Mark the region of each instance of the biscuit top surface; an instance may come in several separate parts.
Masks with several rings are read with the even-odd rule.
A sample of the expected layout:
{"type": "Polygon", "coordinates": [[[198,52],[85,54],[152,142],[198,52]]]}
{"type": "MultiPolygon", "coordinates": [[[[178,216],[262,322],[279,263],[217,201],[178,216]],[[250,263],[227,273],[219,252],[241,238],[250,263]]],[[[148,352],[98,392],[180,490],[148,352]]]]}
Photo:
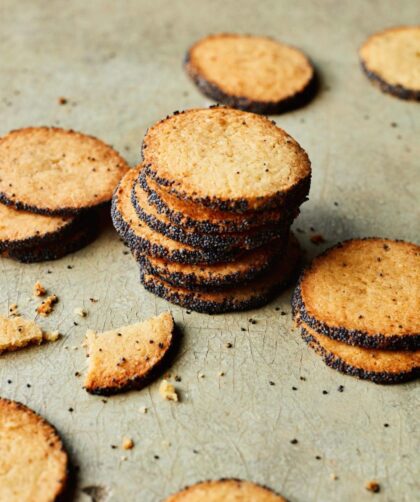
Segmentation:
{"type": "Polygon", "coordinates": [[[5,241],[17,241],[56,232],[62,229],[74,221],[71,217],[64,218],[56,216],[49,216],[36,214],[25,211],[20,211],[0,203],[0,242],[5,241]]]}
{"type": "Polygon", "coordinates": [[[308,315],[330,327],[361,331],[370,334],[380,334],[385,336],[418,334],[420,330],[420,247],[411,243],[372,238],[363,240],[352,240],[330,249],[315,259],[301,277],[300,289],[303,308],[308,315]]]}
{"type": "Polygon", "coordinates": [[[254,101],[269,102],[277,102],[292,96],[303,90],[313,76],[313,68],[305,55],[299,50],[266,37],[229,34],[216,34],[204,38],[197,42],[190,50],[188,54],[189,63],[197,73],[229,95],[244,97],[254,101]]]}
{"type": "Polygon", "coordinates": [[[145,137],[143,153],[144,159],[156,177],[162,179],[181,195],[193,198],[209,198],[223,201],[254,200],[256,207],[269,199],[275,199],[279,193],[285,193],[305,178],[310,176],[310,162],[306,153],[293,138],[266,118],[259,115],[221,107],[206,109],[193,109],[170,117],[159,122],[150,128],[145,137]]]}
{"type": "Polygon", "coordinates": [[[18,403],[0,398],[0,501],[19,502],[25,501],[38,502],[54,502],[64,487],[67,473],[67,456],[63,449],[61,441],[52,427],[44,420],[30,409],[18,403]]]}
{"type": "Polygon", "coordinates": [[[360,56],[367,70],[376,74],[389,84],[397,86],[398,85],[411,90],[420,90],[420,26],[392,28],[375,34],[368,38],[362,46],[360,50],[360,56]]]}
{"type": "Polygon", "coordinates": [[[72,131],[57,128],[33,127],[10,132],[0,139],[0,193],[13,202],[20,206],[47,213],[55,213],[66,210],[71,213],[109,201],[115,187],[128,168],[123,158],[111,147],[96,138],[72,131]]]}
{"type": "Polygon", "coordinates": [[[92,390],[104,388],[122,388],[132,379],[145,377],[149,372],[163,357],[171,345],[173,336],[174,322],[170,312],[165,312],[158,316],[139,323],[100,333],[88,330],[86,334],[86,342],[89,359],[89,366],[85,382],[86,390],[92,390]]]}
{"type": "Polygon", "coordinates": [[[216,481],[205,481],[191,486],[167,498],[165,502],[245,502],[286,502],[284,498],[265,487],[246,481],[231,479],[225,479],[216,481]]]}

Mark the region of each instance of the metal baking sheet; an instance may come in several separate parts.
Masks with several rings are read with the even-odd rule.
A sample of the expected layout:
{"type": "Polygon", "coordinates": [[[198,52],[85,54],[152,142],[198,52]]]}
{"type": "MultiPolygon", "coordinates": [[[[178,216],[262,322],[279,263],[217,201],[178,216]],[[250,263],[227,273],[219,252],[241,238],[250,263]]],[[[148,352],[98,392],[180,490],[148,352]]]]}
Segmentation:
{"type": "MultiPolygon", "coordinates": [[[[231,476],[255,480],[276,489],[293,502],[332,501],[413,501],[419,498],[419,389],[416,383],[387,387],[357,380],[329,369],[305,346],[291,322],[290,289],[266,307],[252,312],[212,317],[184,311],[145,292],[139,284],[138,268],[110,226],[93,245],[60,261],[34,265],[22,265],[0,258],[0,312],[6,313],[10,304],[17,302],[20,312],[33,319],[37,302],[31,297],[34,283],[39,280],[60,299],[53,315],[42,321],[44,327],[62,331],[61,341],[0,357],[0,395],[19,400],[42,414],[58,428],[79,471],[75,495],[76,501],[158,501],[187,484],[204,479],[231,476]],[[143,390],[105,399],[88,395],[75,373],[84,371],[87,361],[80,345],[87,327],[102,330],[143,319],[170,308],[184,333],[181,350],[171,372],[183,378],[176,386],[182,398],[179,404],[162,401],[156,383],[143,390]],[[127,452],[110,447],[121,443],[122,436],[132,437],[136,448],[127,452]],[[364,483],[373,478],[381,484],[381,493],[373,495],[365,490],[364,483]],[[80,306],[89,312],[85,319],[76,319],[72,311],[80,306]]],[[[314,168],[310,197],[295,225],[304,232],[297,234],[309,258],[331,244],[349,237],[378,235],[415,241],[418,237],[420,105],[386,96],[371,85],[359,69],[357,48],[370,33],[389,26],[411,23],[420,17],[420,4],[415,1],[363,1],[203,0],[105,1],[0,0],[0,133],[27,125],[56,125],[94,134],[115,146],[134,166],[140,159],[140,142],[148,126],[175,110],[211,105],[193,86],[180,66],[187,46],[210,32],[229,31],[270,35],[305,49],[316,65],[322,80],[320,93],[308,107],[275,118],[308,152],[314,168]],[[321,233],[328,243],[317,247],[308,240],[313,233],[321,233]],[[57,103],[60,96],[69,100],[64,106],[57,103]]]]}

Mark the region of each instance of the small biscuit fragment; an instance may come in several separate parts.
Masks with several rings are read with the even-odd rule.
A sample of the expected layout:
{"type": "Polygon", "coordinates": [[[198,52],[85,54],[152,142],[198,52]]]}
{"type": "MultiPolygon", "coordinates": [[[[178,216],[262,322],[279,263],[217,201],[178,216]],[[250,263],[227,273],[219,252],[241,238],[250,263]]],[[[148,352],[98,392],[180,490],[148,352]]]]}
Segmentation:
{"type": "Polygon", "coordinates": [[[222,501],[229,502],[287,502],[283,497],[270,489],[261,485],[248,481],[236,479],[220,479],[200,482],[190,486],[173,495],[168,497],[164,502],[220,502],[222,501]]]}
{"type": "Polygon", "coordinates": [[[166,380],[164,378],[160,384],[159,388],[159,392],[164,399],[177,402],[178,400],[178,395],[176,391],[174,386],[166,380]]]}
{"type": "Polygon", "coordinates": [[[305,104],[313,96],[315,89],[315,74],[313,66],[302,51],[267,37],[222,33],[204,37],[192,46],[188,52],[185,65],[186,70],[197,86],[204,94],[219,103],[223,103],[234,108],[260,113],[281,113],[305,104]]]}
{"type": "Polygon", "coordinates": [[[39,296],[37,297],[43,296],[46,294],[46,290],[42,284],[38,281],[37,281],[34,286],[33,291],[34,296],[39,296]]]}
{"type": "Polygon", "coordinates": [[[58,297],[54,294],[49,296],[44,300],[43,300],[41,304],[37,307],[36,312],[41,315],[45,317],[51,314],[54,308],[54,304],[58,303],[58,297]]]}
{"type": "Polygon", "coordinates": [[[406,349],[416,350],[420,348],[420,246],[408,242],[379,238],[367,238],[346,241],[329,249],[314,259],[301,276],[292,301],[294,316],[298,316],[309,326],[317,332],[348,344],[362,346],[368,348],[406,349]]]}
{"type": "Polygon", "coordinates": [[[404,26],[391,28],[371,35],[363,44],[359,52],[362,68],[368,78],[384,92],[402,99],[420,101],[420,26],[404,26]]]}
{"type": "Polygon", "coordinates": [[[315,331],[303,322],[300,322],[303,338],[322,358],[328,366],[343,373],[381,384],[392,384],[410,380],[420,376],[420,350],[412,351],[396,351],[376,349],[370,349],[348,345],[343,342],[332,339],[315,331]]]}
{"type": "Polygon", "coordinates": [[[168,191],[179,198],[214,209],[243,213],[274,208],[297,207],[305,200],[309,190],[311,174],[311,163],[305,151],[292,137],[270,120],[263,116],[223,107],[214,107],[209,109],[191,109],[171,116],[158,122],[148,129],[143,141],[142,153],[147,174],[168,191]]]}
{"type": "Polygon", "coordinates": [[[110,201],[115,187],[128,169],[126,162],[114,149],[97,138],[73,131],[52,127],[30,127],[13,131],[0,138],[0,200],[19,209],[47,215],[73,215],[90,208],[96,207],[110,201]]]}
{"type": "Polygon", "coordinates": [[[86,334],[85,343],[89,360],[89,365],[84,384],[85,389],[92,394],[110,395],[132,389],[139,389],[143,387],[153,378],[168,359],[175,344],[175,324],[169,311],[158,316],[139,323],[100,333],[88,330],[86,334]]]}
{"type": "Polygon", "coordinates": [[[60,438],[54,428],[40,416],[22,404],[2,398],[0,399],[0,501],[11,502],[31,501],[36,502],[54,502],[64,492],[67,480],[68,458],[60,438]]]}
{"type": "Polygon", "coordinates": [[[55,341],[59,337],[58,332],[49,333],[45,332],[33,321],[20,317],[7,318],[3,316],[0,316],[0,353],[8,351],[14,351],[29,345],[39,345],[44,341],[55,341]]]}

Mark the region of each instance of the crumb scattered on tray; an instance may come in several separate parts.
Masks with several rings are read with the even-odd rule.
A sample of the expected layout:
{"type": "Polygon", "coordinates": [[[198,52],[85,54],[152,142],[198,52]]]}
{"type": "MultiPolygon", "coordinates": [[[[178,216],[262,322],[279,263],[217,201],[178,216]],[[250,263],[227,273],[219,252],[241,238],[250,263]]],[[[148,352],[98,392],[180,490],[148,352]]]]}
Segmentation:
{"type": "Polygon", "coordinates": [[[85,309],[81,308],[77,308],[75,309],[74,310],[74,314],[81,317],[86,317],[87,315],[87,311],[85,309]]]}
{"type": "Polygon", "coordinates": [[[68,103],[68,99],[64,97],[59,97],[58,100],[58,104],[60,105],[64,105],[68,103]]]}
{"type": "Polygon", "coordinates": [[[50,295],[37,307],[36,312],[41,315],[43,316],[47,316],[51,314],[54,308],[54,306],[58,301],[58,297],[55,295],[50,295]]]}
{"type": "Polygon", "coordinates": [[[134,446],[134,442],[131,438],[125,437],[124,439],[123,437],[122,446],[121,444],[122,449],[127,450],[129,450],[133,448],[134,446]]]}
{"type": "Polygon", "coordinates": [[[326,242],[325,238],[320,234],[315,234],[311,236],[310,239],[311,242],[316,245],[322,244],[326,242]]]}
{"type": "Polygon", "coordinates": [[[178,400],[178,395],[173,385],[171,384],[166,380],[162,380],[159,387],[159,391],[162,397],[167,400],[177,402],[178,400]]]}
{"type": "Polygon", "coordinates": [[[335,473],[331,473],[330,475],[330,479],[333,480],[337,480],[338,478],[338,477],[335,473]]]}
{"type": "Polygon", "coordinates": [[[376,493],[380,492],[380,486],[378,482],[374,480],[372,480],[365,483],[365,489],[371,492],[376,493]]]}
{"type": "Polygon", "coordinates": [[[33,295],[37,297],[40,297],[45,296],[46,292],[46,288],[38,281],[37,281],[34,286],[33,291],[33,295]]]}
{"type": "Polygon", "coordinates": [[[140,412],[143,414],[146,414],[148,412],[148,408],[144,406],[140,408],[140,412]]]}

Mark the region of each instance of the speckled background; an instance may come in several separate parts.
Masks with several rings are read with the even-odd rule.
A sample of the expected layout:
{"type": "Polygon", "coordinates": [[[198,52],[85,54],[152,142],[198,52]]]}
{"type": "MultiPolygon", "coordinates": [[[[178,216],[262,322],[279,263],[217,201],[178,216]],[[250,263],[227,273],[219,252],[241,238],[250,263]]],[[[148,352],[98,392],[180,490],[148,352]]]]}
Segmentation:
{"type": "MultiPolygon", "coordinates": [[[[146,293],[138,283],[138,269],[110,227],[93,245],[58,262],[27,266],[0,259],[0,312],[5,313],[11,303],[17,303],[22,313],[33,318],[37,301],[31,298],[33,284],[38,279],[61,299],[53,315],[41,322],[44,327],[62,331],[62,341],[0,357],[0,395],[22,401],[49,419],[60,430],[74,463],[80,467],[75,497],[79,501],[158,501],[192,481],[233,475],[267,484],[294,502],[331,501],[416,501],[419,496],[419,394],[416,382],[388,388],[350,378],[327,368],[302,342],[290,319],[290,290],[263,309],[247,313],[212,317],[184,311],[146,293]],[[87,327],[100,330],[143,319],[170,308],[183,330],[182,347],[172,371],[183,378],[177,386],[182,398],[178,405],[161,400],[157,382],[146,389],[107,399],[87,395],[75,373],[85,371],[85,354],[80,345],[87,327]],[[129,453],[110,448],[127,435],[137,444],[129,453]],[[366,480],[378,479],[383,491],[375,496],[364,489],[366,480]],[[74,319],[73,309],[84,306],[90,314],[84,319],[74,319]],[[150,408],[146,415],[139,413],[142,406],[150,408]]],[[[175,110],[209,105],[183,73],[181,64],[186,48],[200,36],[219,30],[271,35],[305,49],[318,67],[322,81],[321,91],[309,107],[274,119],[307,149],[313,164],[313,182],[310,195],[295,226],[304,231],[298,235],[309,257],[324,249],[309,242],[310,235],[321,232],[330,245],[347,237],[376,235],[413,240],[418,239],[419,147],[420,120],[419,105],[383,95],[368,82],[358,67],[357,48],[369,33],[393,25],[413,22],[420,17],[420,4],[415,1],[279,1],[200,0],[110,1],[0,0],[0,133],[26,125],[60,125],[93,134],[114,145],[134,165],[138,162],[141,138],[150,124],[175,110]],[[63,107],[57,103],[61,95],[69,100],[63,107]]]]}

